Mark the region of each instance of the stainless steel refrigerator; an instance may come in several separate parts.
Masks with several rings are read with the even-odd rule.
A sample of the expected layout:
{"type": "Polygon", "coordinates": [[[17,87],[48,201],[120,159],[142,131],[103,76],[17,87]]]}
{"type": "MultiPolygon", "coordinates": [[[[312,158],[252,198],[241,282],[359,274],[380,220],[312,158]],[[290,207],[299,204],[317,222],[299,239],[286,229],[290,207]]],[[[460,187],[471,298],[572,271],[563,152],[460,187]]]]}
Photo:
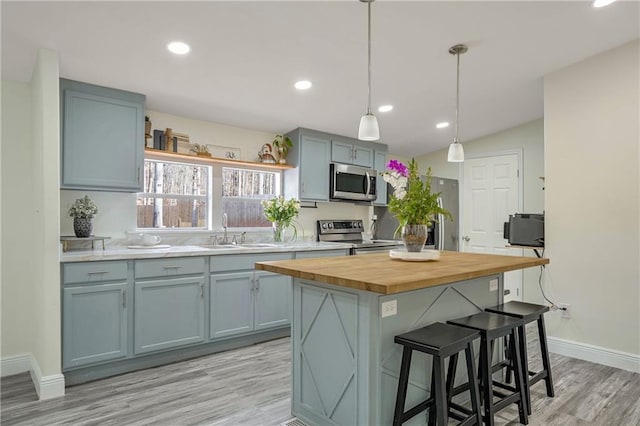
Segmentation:
{"type": "MultiPolygon", "coordinates": [[[[431,184],[431,191],[440,193],[439,201],[443,208],[447,209],[452,215],[452,220],[439,217],[438,222],[433,224],[429,231],[429,238],[425,246],[442,250],[459,251],[459,237],[458,233],[459,225],[459,188],[457,180],[437,177],[432,177],[431,184]]],[[[394,234],[399,225],[397,219],[388,211],[387,207],[375,206],[374,213],[377,217],[374,228],[372,231],[374,239],[399,239],[399,235],[394,234]]],[[[392,186],[388,185],[388,195],[393,192],[392,186]]]]}

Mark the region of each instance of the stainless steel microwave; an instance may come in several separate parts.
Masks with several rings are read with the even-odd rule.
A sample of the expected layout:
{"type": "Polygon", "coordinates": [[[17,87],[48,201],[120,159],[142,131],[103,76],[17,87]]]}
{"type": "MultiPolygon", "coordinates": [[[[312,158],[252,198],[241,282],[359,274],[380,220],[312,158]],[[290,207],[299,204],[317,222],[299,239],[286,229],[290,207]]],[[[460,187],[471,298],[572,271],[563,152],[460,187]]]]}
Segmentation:
{"type": "Polygon", "coordinates": [[[369,201],[374,201],[376,198],[376,171],[372,169],[349,165],[336,163],[330,164],[330,198],[336,200],[369,201]]]}

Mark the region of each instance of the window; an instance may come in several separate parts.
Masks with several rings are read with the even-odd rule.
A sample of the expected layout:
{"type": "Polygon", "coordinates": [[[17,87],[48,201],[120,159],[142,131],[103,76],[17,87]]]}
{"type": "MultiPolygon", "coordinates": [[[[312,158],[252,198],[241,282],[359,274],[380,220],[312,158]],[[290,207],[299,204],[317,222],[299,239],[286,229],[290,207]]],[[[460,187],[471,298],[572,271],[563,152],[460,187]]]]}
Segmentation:
{"type": "Polygon", "coordinates": [[[197,228],[209,228],[210,206],[211,166],[196,165],[149,160],[145,160],[144,169],[144,192],[137,194],[137,228],[178,228],[182,227],[197,228]]]}
{"type": "Polygon", "coordinates": [[[271,223],[264,218],[261,201],[280,195],[281,181],[281,172],[266,171],[218,165],[208,166],[152,160],[145,160],[144,175],[144,192],[137,195],[137,228],[176,228],[217,229],[221,226],[223,213],[227,214],[227,225],[231,228],[271,227],[271,223]]]}
{"type": "Polygon", "coordinates": [[[280,194],[280,173],[226,167],[222,167],[222,212],[227,214],[229,227],[270,227],[271,223],[264,217],[261,201],[275,197],[280,194]]]}

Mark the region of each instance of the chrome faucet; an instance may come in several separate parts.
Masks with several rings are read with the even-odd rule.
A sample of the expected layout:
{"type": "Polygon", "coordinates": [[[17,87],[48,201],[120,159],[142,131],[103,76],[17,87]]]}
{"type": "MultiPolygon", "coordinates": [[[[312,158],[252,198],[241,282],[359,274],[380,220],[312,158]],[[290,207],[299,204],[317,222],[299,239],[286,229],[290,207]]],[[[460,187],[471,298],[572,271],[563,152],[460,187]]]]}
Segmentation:
{"type": "Polygon", "coordinates": [[[228,238],[227,229],[228,218],[226,213],[223,213],[222,219],[222,225],[224,229],[224,232],[222,244],[229,244],[228,238]]]}

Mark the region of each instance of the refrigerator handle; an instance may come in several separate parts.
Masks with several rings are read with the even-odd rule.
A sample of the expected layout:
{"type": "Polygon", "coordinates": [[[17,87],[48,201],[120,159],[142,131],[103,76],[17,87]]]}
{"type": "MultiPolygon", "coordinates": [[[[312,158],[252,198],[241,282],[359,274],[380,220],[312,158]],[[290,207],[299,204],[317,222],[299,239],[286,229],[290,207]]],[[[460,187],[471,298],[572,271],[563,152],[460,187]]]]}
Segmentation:
{"type": "MultiPolygon", "coordinates": [[[[439,251],[444,249],[444,217],[441,213],[438,216],[438,247],[439,251]]],[[[442,198],[438,196],[437,202],[439,207],[442,208],[443,206],[442,198]]]]}

